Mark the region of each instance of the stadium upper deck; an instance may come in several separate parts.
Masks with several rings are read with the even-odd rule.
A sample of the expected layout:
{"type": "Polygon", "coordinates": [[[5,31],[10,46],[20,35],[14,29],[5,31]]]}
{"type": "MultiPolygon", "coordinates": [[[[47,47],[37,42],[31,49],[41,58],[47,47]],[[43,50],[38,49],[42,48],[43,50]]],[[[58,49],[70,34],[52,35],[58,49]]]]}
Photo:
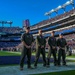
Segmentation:
{"type": "Polygon", "coordinates": [[[55,17],[56,18],[52,18],[48,20],[45,20],[39,23],[32,26],[31,27],[31,33],[35,35],[33,36],[36,36],[39,29],[42,29],[43,30],[43,34],[48,35],[48,32],[49,34],[51,30],[59,31],[55,33],[57,33],[62,31],[62,32],[66,32],[64,33],[68,32],[72,32],[71,31],[75,32],[75,9],[70,10],[72,11],[66,12],[65,13],[55,17]],[[64,31],[63,30],[64,28],[64,31]],[[61,30],[61,31],[60,31],[60,30],[61,30]]]}
{"type": "Polygon", "coordinates": [[[41,28],[48,26],[52,26],[51,23],[61,22],[63,20],[71,16],[75,15],[75,9],[72,10],[68,12],[64,12],[66,13],[62,14],[50,19],[42,21],[32,26],[31,25],[31,30],[33,30],[41,28]]]}

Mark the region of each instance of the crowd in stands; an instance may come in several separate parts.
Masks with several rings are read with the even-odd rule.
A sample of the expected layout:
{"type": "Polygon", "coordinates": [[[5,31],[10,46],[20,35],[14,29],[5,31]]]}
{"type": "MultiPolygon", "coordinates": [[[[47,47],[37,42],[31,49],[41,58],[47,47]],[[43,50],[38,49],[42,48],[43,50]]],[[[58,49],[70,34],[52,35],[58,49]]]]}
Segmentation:
{"type": "Polygon", "coordinates": [[[63,36],[65,37],[63,38],[66,38],[67,42],[68,46],[69,44],[74,50],[75,48],[75,33],[72,34],[63,36]]]}
{"type": "Polygon", "coordinates": [[[21,42],[0,42],[0,48],[3,47],[12,47],[16,46],[21,42]]]}
{"type": "Polygon", "coordinates": [[[0,50],[13,51],[13,50],[16,51],[15,48],[16,50],[16,46],[17,46],[22,42],[0,42],[0,50]]]}
{"type": "Polygon", "coordinates": [[[64,33],[72,31],[75,31],[75,26],[71,26],[63,29],[61,29],[55,32],[60,33],[58,32],[63,33],[64,33]]]}
{"type": "Polygon", "coordinates": [[[18,27],[0,27],[0,33],[20,33],[23,29],[18,27]]]}
{"type": "MultiPolygon", "coordinates": [[[[64,33],[75,32],[75,26],[69,26],[71,27],[62,28],[64,29],[60,29],[56,30],[58,29],[54,30],[55,31],[55,35],[57,35],[61,33],[66,34],[64,33]]],[[[42,34],[46,37],[50,36],[50,30],[48,33],[47,33],[42,34]]]]}
{"type": "MultiPolygon", "coordinates": [[[[7,51],[20,51],[21,48],[22,50],[22,43],[20,42],[0,42],[0,50],[7,51]]],[[[67,40],[67,44],[73,48],[71,49],[75,49],[75,33],[67,35],[64,35],[64,38],[67,40]]],[[[36,46],[36,42],[33,47],[34,50],[36,48],[35,44],[36,46]]],[[[47,42],[46,47],[48,47],[48,43],[47,42]]],[[[45,40],[48,41],[48,38],[45,40]]],[[[58,37],[57,38],[58,40],[58,37]]]]}

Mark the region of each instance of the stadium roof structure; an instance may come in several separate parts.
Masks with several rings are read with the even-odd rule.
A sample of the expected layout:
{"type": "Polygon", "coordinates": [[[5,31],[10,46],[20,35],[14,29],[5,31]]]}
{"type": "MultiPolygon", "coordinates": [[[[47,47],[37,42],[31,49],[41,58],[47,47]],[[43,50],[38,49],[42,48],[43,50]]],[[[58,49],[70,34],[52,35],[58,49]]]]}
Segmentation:
{"type": "Polygon", "coordinates": [[[51,18],[51,14],[55,12],[57,17],[58,14],[58,11],[61,9],[63,9],[65,14],[66,10],[64,9],[67,7],[65,6],[72,5],[72,9],[74,9],[74,0],[70,0],[68,1],[62,5],[60,5],[56,8],[51,10],[50,11],[45,13],[44,15],[49,17],[50,18],[51,18]]]}

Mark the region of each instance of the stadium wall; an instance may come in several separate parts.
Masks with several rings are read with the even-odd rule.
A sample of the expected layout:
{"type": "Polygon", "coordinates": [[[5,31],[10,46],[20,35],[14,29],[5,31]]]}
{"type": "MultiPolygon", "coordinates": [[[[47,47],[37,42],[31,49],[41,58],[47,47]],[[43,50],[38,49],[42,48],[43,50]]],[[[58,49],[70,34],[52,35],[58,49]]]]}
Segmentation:
{"type": "MultiPolygon", "coordinates": [[[[20,56],[0,56],[0,65],[8,65],[15,64],[19,64],[20,62],[20,56]]],[[[31,61],[31,63],[34,63],[35,57],[36,56],[32,56],[31,61]]],[[[42,58],[39,58],[38,62],[41,63],[43,61],[42,58]]],[[[26,65],[27,61],[26,63],[27,57],[24,62],[26,65]]],[[[49,61],[53,62],[53,59],[52,59],[49,61]]]]}

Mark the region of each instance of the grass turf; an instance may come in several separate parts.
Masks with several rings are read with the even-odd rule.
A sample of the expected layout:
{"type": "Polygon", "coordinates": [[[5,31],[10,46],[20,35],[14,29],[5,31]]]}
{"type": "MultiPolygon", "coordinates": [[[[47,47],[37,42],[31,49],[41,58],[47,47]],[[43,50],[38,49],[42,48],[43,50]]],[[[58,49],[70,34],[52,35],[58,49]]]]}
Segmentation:
{"type": "Polygon", "coordinates": [[[75,74],[75,70],[71,70],[67,71],[63,71],[57,72],[46,73],[38,74],[33,74],[36,75],[74,75],[75,74]]]}
{"type": "MultiPolygon", "coordinates": [[[[0,56],[20,56],[21,54],[21,52],[17,52],[5,51],[0,51],[0,56]]],[[[75,58],[75,55],[71,55],[73,56],[67,56],[67,58],[75,58]]],[[[35,56],[35,52],[34,52],[31,54],[35,56]]],[[[47,57],[47,52],[46,55],[47,57]]]]}
{"type": "Polygon", "coordinates": [[[20,56],[21,52],[14,52],[4,51],[0,51],[0,56],[20,56]]]}
{"type": "Polygon", "coordinates": [[[75,58],[75,54],[74,54],[70,56],[66,56],[70,58],[75,58]]]}

